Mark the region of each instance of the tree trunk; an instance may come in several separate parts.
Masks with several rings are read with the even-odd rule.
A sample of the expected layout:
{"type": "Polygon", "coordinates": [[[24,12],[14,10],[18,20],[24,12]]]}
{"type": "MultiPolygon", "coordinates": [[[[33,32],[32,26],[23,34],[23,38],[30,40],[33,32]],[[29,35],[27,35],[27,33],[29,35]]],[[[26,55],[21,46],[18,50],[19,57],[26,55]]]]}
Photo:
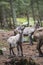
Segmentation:
{"type": "Polygon", "coordinates": [[[2,14],[3,22],[2,20],[3,23],[3,27],[6,27],[6,16],[4,6],[2,6],[2,14]]]}
{"type": "Polygon", "coordinates": [[[11,15],[13,19],[13,25],[15,29],[16,18],[16,14],[13,3],[13,0],[10,0],[10,4],[11,10],[11,15]]]}
{"type": "Polygon", "coordinates": [[[35,17],[34,10],[33,3],[34,5],[33,0],[30,1],[32,13],[34,22],[35,25],[35,17]]]}
{"type": "Polygon", "coordinates": [[[2,29],[2,7],[0,7],[0,26],[2,29]]]}
{"type": "Polygon", "coordinates": [[[40,25],[41,23],[41,27],[42,25],[40,14],[39,4],[39,0],[36,0],[38,12],[39,19],[38,20],[40,25]]]}
{"type": "Polygon", "coordinates": [[[29,12],[27,12],[27,19],[28,23],[27,26],[29,26],[29,12]]]}

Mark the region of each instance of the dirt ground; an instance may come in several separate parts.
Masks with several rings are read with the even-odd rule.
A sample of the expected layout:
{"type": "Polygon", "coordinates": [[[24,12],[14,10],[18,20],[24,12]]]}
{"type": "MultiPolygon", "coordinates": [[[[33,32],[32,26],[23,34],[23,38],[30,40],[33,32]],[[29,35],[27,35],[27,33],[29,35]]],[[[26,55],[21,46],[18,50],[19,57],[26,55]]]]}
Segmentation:
{"type": "MultiPolygon", "coordinates": [[[[13,31],[5,31],[7,32],[3,31],[0,31],[0,48],[7,48],[5,49],[7,50],[3,51],[4,55],[0,55],[0,65],[4,65],[4,63],[2,62],[4,62],[8,59],[9,55],[9,48],[8,50],[9,46],[9,44],[8,46],[6,39],[7,41],[7,38],[11,36],[12,34],[13,36],[13,31]]],[[[39,54],[36,48],[37,44],[38,43],[34,42],[34,45],[29,45],[29,43],[23,43],[22,48],[23,46],[23,52],[24,56],[28,57],[27,58],[31,57],[36,61],[34,62],[41,64],[39,65],[43,65],[43,57],[38,57],[38,53],[39,54]]],[[[17,49],[15,47],[14,51],[17,55],[17,49]]],[[[42,50],[43,52],[43,48],[42,46],[42,50]]]]}

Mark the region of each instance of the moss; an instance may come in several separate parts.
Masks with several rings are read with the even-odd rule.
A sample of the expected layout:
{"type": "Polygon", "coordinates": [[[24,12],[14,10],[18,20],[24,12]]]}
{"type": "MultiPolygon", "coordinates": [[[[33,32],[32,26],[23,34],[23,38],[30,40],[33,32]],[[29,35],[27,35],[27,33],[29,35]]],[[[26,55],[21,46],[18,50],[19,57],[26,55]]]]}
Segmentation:
{"type": "Polygon", "coordinates": [[[3,51],[1,49],[0,51],[0,55],[3,55],[3,51]]]}

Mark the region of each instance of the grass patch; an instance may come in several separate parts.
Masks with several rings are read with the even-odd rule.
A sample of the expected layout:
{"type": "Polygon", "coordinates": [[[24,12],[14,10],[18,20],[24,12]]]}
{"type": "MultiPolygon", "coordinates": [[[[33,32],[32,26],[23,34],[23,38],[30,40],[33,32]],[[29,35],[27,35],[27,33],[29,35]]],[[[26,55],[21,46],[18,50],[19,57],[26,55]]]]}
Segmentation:
{"type": "Polygon", "coordinates": [[[24,24],[22,23],[27,22],[27,19],[26,18],[17,18],[17,22],[19,23],[16,24],[24,24]]]}
{"type": "MultiPolygon", "coordinates": [[[[27,18],[17,18],[17,25],[23,24],[24,23],[28,23],[27,18]]],[[[34,25],[34,21],[33,18],[29,18],[29,25],[33,25],[32,26],[34,25]]]]}

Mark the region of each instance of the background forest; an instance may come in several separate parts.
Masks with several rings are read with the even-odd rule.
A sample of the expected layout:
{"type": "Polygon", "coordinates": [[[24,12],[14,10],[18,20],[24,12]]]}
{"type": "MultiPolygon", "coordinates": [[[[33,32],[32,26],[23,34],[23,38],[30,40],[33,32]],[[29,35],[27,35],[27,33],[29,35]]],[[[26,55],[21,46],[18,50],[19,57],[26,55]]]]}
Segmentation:
{"type": "Polygon", "coordinates": [[[1,29],[6,28],[6,29],[9,28],[14,28],[19,25],[24,25],[29,26],[30,24],[33,25],[37,22],[35,21],[39,21],[40,26],[43,26],[43,0],[0,0],[0,28],[3,28],[1,29]]]}

